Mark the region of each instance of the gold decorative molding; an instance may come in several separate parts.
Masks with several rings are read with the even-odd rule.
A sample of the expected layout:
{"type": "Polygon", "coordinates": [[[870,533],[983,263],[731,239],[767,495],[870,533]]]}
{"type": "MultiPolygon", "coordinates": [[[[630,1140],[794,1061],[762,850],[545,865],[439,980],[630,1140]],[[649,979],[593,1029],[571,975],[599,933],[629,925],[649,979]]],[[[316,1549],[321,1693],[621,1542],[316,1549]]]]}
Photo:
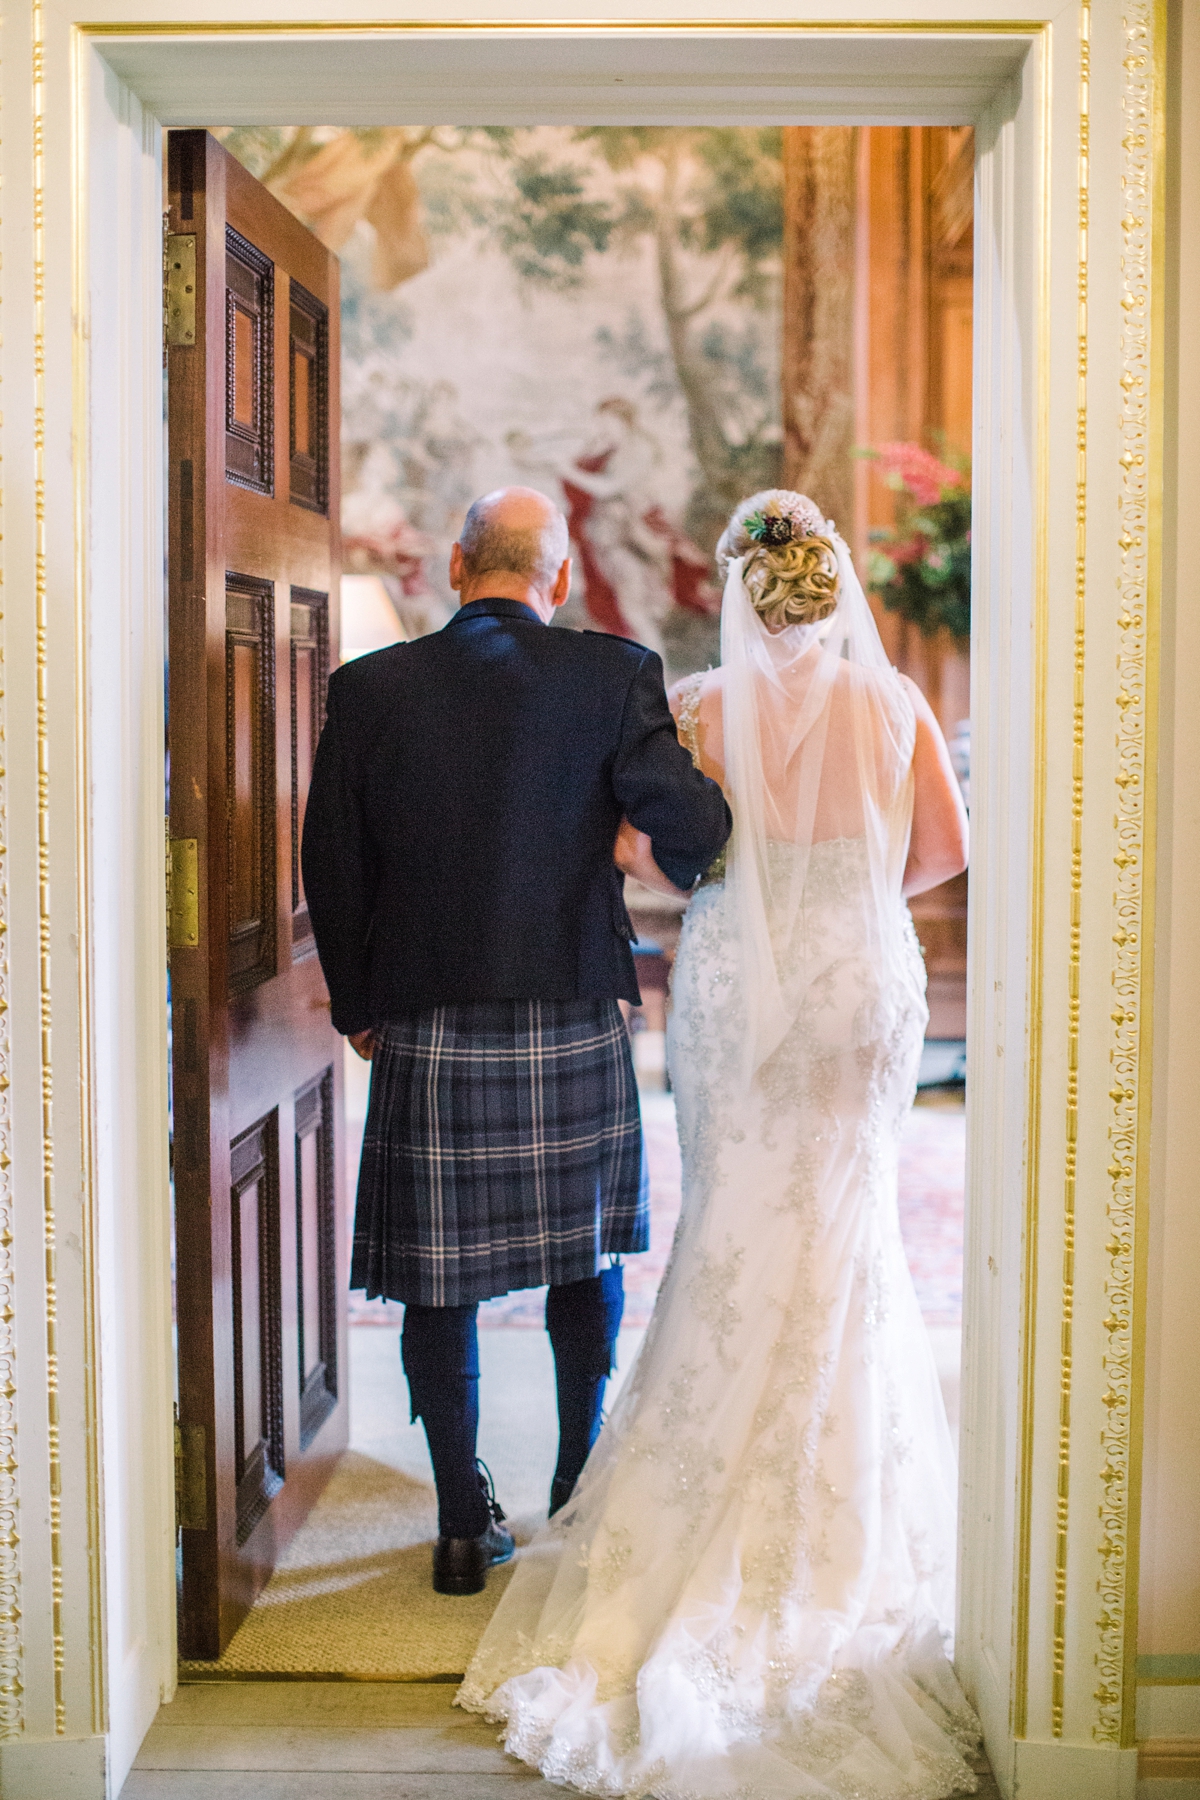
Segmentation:
{"type": "Polygon", "coordinates": [[[1056,1501],[1051,1692],[1051,1731],[1056,1739],[1063,1736],[1065,1676],[1075,1265],[1082,893],[1087,512],[1088,322],[1090,153],[1091,3],[1081,0],[1079,28],[1079,117],[1076,421],[1076,531],[1074,585],[1071,796],[1069,899],[1066,1145],[1064,1183],[1058,1447],[1056,1501]]]}
{"type": "Polygon", "coordinates": [[[810,33],[886,36],[919,33],[955,36],[988,34],[1040,36],[1046,29],[1046,19],[1012,20],[917,19],[819,20],[732,18],[695,18],[691,19],[537,18],[514,19],[498,18],[352,20],[258,20],[235,18],[222,20],[106,21],[81,22],[76,28],[89,36],[106,37],[240,36],[286,35],[296,38],[327,35],[364,36],[471,33],[526,35],[531,33],[609,36],[659,34],[717,35],[770,33],[801,36],[810,33]]]}
{"type": "Polygon", "coordinates": [[[11,1160],[11,1060],[7,853],[6,731],[3,711],[7,678],[3,599],[3,569],[0,565],[0,1740],[18,1735],[23,1727],[23,1658],[20,1597],[18,1463],[16,1409],[17,1375],[15,1326],[14,1199],[11,1160]]]}
{"type": "Polygon", "coordinates": [[[1156,240],[1161,234],[1161,156],[1156,156],[1164,32],[1153,0],[1127,0],[1123,11],[1120,306],[1120,426],[1117,603],[1117,695],[1115,787],[1111,1066],[1105,1296],[1104,1408],[1099,1600],[1095,1739],[1116,1744],[1134,1742],[1138,1501],[1140,1486],[1140,1316],[1150,1083],[1153,881],[1154,703],[1157,677],[1158,465],[1154,432],[1156,334],[1152,329],[1156,240]]]}
{"type": "Polygon", "coordinates": [[[45,432],[46,428],[45,325],[46,252],[45,231],[45,47],[43,0],[31,0],[33,149],[34,426],[35,580],[39,977],[43,1221],[46,1340],[48,1485],[50,1540],[51,1614],[55,1732],[65,1733],[62,1523],[62,1478],[57,1329],[57,1224],[54,1177],[51,950],[48,677],[48,613],[45,432]]]}
{"type": "Polygon", "coordinates": [[[1033,1530],[1038,1274],[1040,1212],[1045,909],[1047,669],[1049,634],[1049,581],[1051,302],[1050,273],[1051,119],[1049,77],[1043,64],[1041,75],[1041,171],[1038,304],[1037,433],[1033,693],[1033,758],[1029,956],[1027,1129],[1022,1273],[1013,1671],[1011,1685],[1011,1725],[1014,1738],[1025,1738],[1028,1726],[1030,1623],[1033,1530]]]}

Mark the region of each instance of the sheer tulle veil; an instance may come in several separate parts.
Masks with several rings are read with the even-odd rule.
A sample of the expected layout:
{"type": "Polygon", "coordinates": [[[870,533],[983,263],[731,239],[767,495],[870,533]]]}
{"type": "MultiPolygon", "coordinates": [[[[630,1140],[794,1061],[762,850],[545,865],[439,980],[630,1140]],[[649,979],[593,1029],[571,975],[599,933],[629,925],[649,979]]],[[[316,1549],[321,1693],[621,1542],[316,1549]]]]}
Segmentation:
{"type": "Polygon", "coordinates": [[[726,889],[741,971],[740,987],[746,1011],[744,1078],[748,1081],[784,1040],[806,1003],[808,960],[801,951],[806,918],[805,894],[814,847],[833,841],[860,839],[871,876],[862,893],[864,938],[885,970],[905,967],[900,889],[912,815],[911,765],[916,724],[912,702],[887,658],[847,546],[830,524],[823,525],[836,553],[839,583],[837,605],[825,621],[771,631],[754,609],[744,581],[745,557],[729,562],[720,619],[725,787],[735,819],[726,868],[726,889]]]}

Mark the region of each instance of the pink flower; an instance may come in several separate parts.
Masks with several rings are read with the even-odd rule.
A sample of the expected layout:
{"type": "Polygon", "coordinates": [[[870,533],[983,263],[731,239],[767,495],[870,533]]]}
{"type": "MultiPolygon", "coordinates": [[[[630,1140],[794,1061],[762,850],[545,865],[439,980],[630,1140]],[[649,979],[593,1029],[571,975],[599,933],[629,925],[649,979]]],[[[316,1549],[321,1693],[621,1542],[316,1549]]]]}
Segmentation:
{"type": "Polygon", "coordinates": [[[915,534],[910,537],[896,542],[889,545],[889,554],[893,562],[899,566],[920,561],[925,555],[928,548],[928,540],[920,534],[915,534]]]}
{"type": "Polygon", "coordinates": [[[965,486],[965,479],[961,472],[945,464],[916,442],[890,442],[878,447],[880,459],[887,475],[897,477],[919,505],[937,504],[946,488],[960,488],[965,486]]]}

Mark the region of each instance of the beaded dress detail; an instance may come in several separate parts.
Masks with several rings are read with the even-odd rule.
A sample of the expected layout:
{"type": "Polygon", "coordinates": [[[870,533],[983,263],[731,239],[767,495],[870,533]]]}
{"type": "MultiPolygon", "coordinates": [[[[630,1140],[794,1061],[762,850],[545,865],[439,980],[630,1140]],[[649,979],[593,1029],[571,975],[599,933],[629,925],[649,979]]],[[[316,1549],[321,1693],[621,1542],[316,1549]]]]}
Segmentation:
{"type": "MultiPolygon", "coordinates": [[[[699,746],[699,711],[701,692],[706,671],[698,671],[681,683],[682,693],[678,723],[679,735],[695,766],[701,768],[701,758],[699,746]]],[[[724,879],[727,860],[727,847],[723,846],[717,856],[701,878],[699,886],[724,879]]]]}
{"type": "MultiPolygon", "coordinates": [[[[817,838],[806,845],[767,836],[762,860],[774,973],[787,1010],[785,1030],[747,1078],[751,1009],[733,869],[741,848],[737,805],[728,880],[706,880],[691,898],[675,963],[669,1053],[683,1158],[683,1208],[656,1309],[635,1364],[570,1501],[525,1550],[467,1673],[458,1704],[504,1722],[506,1748],[548,1778],[591,1795],[690,1800],[936,1800],[977,1787],[968,1762],[979,1728],[947,1661],[953,1610],[956,1472],[940,1387],[900,1237],[897,1206],[897,1141],[913,1096],[926,1018],[923,962],[896,876],[881,901],[868,831],[817,838]],[[887,914],[886,954],[880,951],[879,907],[887,914]]],[[[898,779],[888,803],[902,815],[901,873],[912,787],[898,779]]],[[[680,733],[694,753],[699,683],[681,710],[680,733]]]]}

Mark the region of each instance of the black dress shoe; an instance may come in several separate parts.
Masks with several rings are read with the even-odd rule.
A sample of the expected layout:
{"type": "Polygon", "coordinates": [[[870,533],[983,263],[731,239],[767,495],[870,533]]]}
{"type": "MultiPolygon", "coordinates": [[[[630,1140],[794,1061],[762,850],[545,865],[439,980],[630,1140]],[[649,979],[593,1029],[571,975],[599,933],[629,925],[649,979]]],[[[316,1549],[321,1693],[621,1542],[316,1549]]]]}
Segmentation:
{"type": "Polygon", "coordinates": [[[497,1500],[490,1471],[482,1461],[477,1461],[478,1479],[491,1519],[486,1529],[477,1536],[461,1537],[439,1536],[433,1554],[433,1587],[436,1592],[448,1595],[471,1595],[484,1590],[487,1568],[509,1561],[515,1552],[514,1539],[505,1524],[506,1515],[497,1500]]]}
{"type": "Polygon", "coordinates": [[[514,1553],[514,1538],[504,1525],[493,1520],[480,1535],[466,1538],[440,1536],[433,1550],[433,1587],[435,1592],[445,1595],[462,1596],[476,1594],[485,1588],[487,1568],[509,1561],[514,1553]]]}

